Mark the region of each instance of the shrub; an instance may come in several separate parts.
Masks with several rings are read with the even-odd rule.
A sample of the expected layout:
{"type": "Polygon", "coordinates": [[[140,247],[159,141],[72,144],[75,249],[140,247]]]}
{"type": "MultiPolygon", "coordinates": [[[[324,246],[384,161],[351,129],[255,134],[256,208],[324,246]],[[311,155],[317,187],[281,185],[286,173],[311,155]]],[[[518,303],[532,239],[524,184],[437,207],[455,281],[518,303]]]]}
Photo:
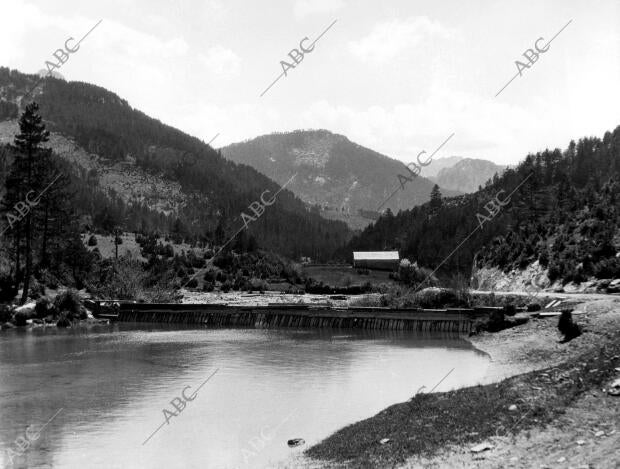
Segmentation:
{"type": "Polygon", "coordinates": [[[97,237],[96,239],[95,235],[91,235],[88,240],[87,244],[89,245],[87,246],[97,246],[98,242],[97,241],[97,237]]]}
{"type": "Polygon", "coordinates": [[[573,321],[571,311],[570,309],[563,309],[558,321],[558,329],[564,336],[562,343],[568,342],[573,339],[581,335],[582,331],[580,326],[573,321]]]}
{"type": "Polygon", "coordinates": [[[460,299],[455,290],[440,288],[427,288],[417,293],[415,298],[417,303],[423,308],[433,308],[456,307],[462,306],[460,299]]]}
{"type": "Polygon", "coordinates": [[[17,289],[15,287],[13,279],[10,275],[2,275],[0,278],[0,301],[11,301],[15,297],[17,293],[17,289]]]}
{"type": "Polygon", "coordinates": [[[208,292],[210,292],[214,290],[214,286],[212,282],[206,281],[205,280],[203,287],[203,291],[208,292]]]}
{"type": "Polygon", "coordinates": [[[13,323],[17,326],[26,326],[26,322],[27,318],[26,314],[23,312],[18,312],[14,314],[13,319],[13,323]]]}
{"type": "Polygon", "coordinates": [[[196,278],[192,278],[188,283],[187,281],[186,287],[189,288],[196,288],[198,285],[198,280],[197,282],[196,278]]]}
{"type": "Polygon", "coordinates": [[[61,327],[65,328],[71,326],[71,321],[67,313],[61,313],[56,325],[60,328],[61,327]]]}
{"type": "Polygon", "coordinates": [[[8,305],[0,305],[0,324],[3,323],[8,322],[12,319],[12,314],[11,310],[8,305]]]}
{"type": "Polygon", "coordinates": [[[163,252],[162,253],[164,257],[169,257],[169,258],[174,256],[174,251],[172,245],[168,244],[163,248],[163,252]]]}
{"type": "Polygon", "coordinates": [[[228,280],[227,280],[222,284],[221,289],[221,291],[224,292],[229,292],[231,289],[231,282],[228,280]]]}
{"type": "Polygon", "coordinates": [[[33,279],[29,291],[28,296],[33,299],[37,299],[45,295],[45,290],[44,286],[35,279],[33,279]]]}
{"type": "Polygon", "coordinates": [[[203,278],[205,282],[214,282],[216,279],[216,274],[214,270],[207,270],[204,274],[203,278]]]}
{"type": "Polygon", "coordinates": [[[143,295],[145,287],[146,277],[143,266],[139,261],[125,258],[121,258],[117,262],[107,261],[102,262],[100,270],[102,271],[97,281],[97,284],[93,286],[93,292],[102,299],[126,299],[133,300],[143,295]]]}
{"type": "Polygon", "coordinates": [[[70,289],[61,293],[55,298],[54,305],[61,314],[64,312],[69,319],[73,319],[77,318],[84,319],[86,318],[86,313],[81,303],[81,300],[76,290],[70,289]]]}
{"type": "Polygon", "coordinates": [[[59,280],[56,275],[45,269],[40,272],[39,277],[39,282],[43,285],[49,288],[53,289],[57,289],[59,285],[59,280]]]}
{"type": "Polygon", "coordinates": [[[42,297],[37,300],[35,307],[35,314],[37,318],[41,319],[47,317],[50,313],[50,309],[52,305],[50,301],[47,297],[42,297]]]}

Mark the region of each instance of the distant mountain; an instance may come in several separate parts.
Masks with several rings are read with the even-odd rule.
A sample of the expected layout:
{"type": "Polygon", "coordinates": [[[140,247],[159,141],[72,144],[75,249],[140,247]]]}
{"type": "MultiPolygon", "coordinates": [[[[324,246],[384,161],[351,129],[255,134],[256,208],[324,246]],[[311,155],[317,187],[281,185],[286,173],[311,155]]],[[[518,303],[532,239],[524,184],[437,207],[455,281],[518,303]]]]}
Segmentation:
{"type": "MultiPolygon", "coordinates": [[[[156,232],[213,245],[220,245],[239,231],[239,236],[252,236],[259,246],[290,257],[308,256],[318,259],[324,258],[349,238],[349,230],[344,223],[326,220],[287,190],[278,191],[281,187],[249,166],[232,163],[204,142],[148,116],[130,106],[126,100],[103,88],[82,82],[69,82],[51,77],[42,80],[25,100],[24,95],[38,82],[38,77],[0,66],[0,143],[11,143],[17,130],[16,118],[28,102],[37,101],[45,125],[52,133],[47,145],[64,161],[71,164],[73,181],[77,195],[74,203],[82,218],[90,220],[92,228],[109,231],[117,225],[128,231],[156,232]],[[262,212],[252,212],[248,207],[277,192],[277,199],[262,212]],[[241,230],[249,218],[247,232],[241,230]]],[[[6,177],[5,165],[0,165],[0,172],[6,177]]]]}
{"type": "Polygon", "coordinates": [[[442,168],[432,179],[441,187],[464,193],[471,193],[476,191],[496,174],[500,175],[507,168],[489,161],[481,159],[463,158],[451,166],[442,168]]]}
{"type": "Polygon", "coordinates": [[[446,168],[450,168],[460,161],[464,159],[464,157],[458,156],[447,156],[449,157],[438,158],[434,158],[428,166],[424,167],[423,172],[424,176],[430,179],[436,176],[442,169],[446,168]]]}
{"type": "MultiPolygon", "coordinates": [[[[296,178],[288,187],[305,202],[317,207],[323,217],[345,221],[354,228],[362,228],[370,223],[380,209],[390,208],[393,212],[414,207],[428,201],[434,184],[422,175],[407,183],[402,190],[398,190],[384,206],[379,206],[399,187],[398,175],[410,176],[403,163],[352,142],[344,136],[332,133],[326,130],[299,130],[288,133],[279,133],[261,136],[251,140],[227,146],[221,149],[223,156],[232,161],[249,165],[279,183],[284,183],[296,173],[296,178]]],[[[445,190],[444,195],[457,195],[455,191],[445,190]]]]}
{"type": "Polygon", "coordinates": [[[48,76],[50,76],[54,78],[61,79],[66,81],[66,79],[61,73],[54,71],[49,72],[45,69],[41,69],[37,72],[40,78],[45,78],[48,76]]]}

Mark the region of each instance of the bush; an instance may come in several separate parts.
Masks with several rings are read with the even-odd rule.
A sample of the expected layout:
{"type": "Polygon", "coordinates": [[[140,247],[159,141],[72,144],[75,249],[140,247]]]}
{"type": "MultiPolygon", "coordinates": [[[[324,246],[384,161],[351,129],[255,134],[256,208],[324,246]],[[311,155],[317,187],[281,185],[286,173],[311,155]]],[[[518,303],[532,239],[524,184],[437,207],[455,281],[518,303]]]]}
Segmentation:
{"type": "Polygon", "coordinates": [[[93,235],[91,235],[88,240],[87,244],[89,245],[87,246],[97,246],[98,242],[97,243],[97,238],[93,235]]]}
{"type": "Polygon", "coordinates": [[[60,282],[56,275],[55,275],[48,270],[44,268],[40,273],[38,277],[41,284],[49,288],[53,289],[57,289],[60,283],[60,282]]]}
{"type": "Polygon", "coordinates": [[[214,286],[212,282],[206,281],[205,280],[203,287],[203,291],[207,292],[211,292],[214,290],[214,286]]]}
{"type": "Polygon", "coordinates": [[[9,322],[12,318],[12,312],[8,305],[0,305],[0,324],[7,322],[9,322]]]}
{"type": "Polygon", "coordinates": [[[0,301],[10,301],[14,299],[17,293],[17,289],[15,287],[13,279],[10,275],[2,275],[0,278],[0,301]]]}
{"type": "Polygon", "coordinates": [[[198,280],[197,282],[196,278],[192,278],[188,283],[187,281],[186,287],[189,288],[196,288],[198,285],[198,280]]]}
{"type": "Polygon", "coordinates": [[[581,335],[582,332],[580,326],[573,321],[571,311],[570,309],[563,309],[558,321],[558,329],[564,336],[562,343],[568,342],[573,339],[581,335]]]}
{"type": "Polygon", "coordinates": [[[14,314],[13,319],[13,323],[17,326],[26,326],[27,315],[23,312],[18,312],[14,314]]]}
{"type": "Polygon", "coordinates": [[[526,308],[528,312],[532,312],[539,311],[543,308],[542,307],[539,303],[529,303],[526,308]]]}
{"type": "Polygon", "coordinates": [[[164,257],[169,257],[167,258],[174,257],[174,251],[172,245],[168,244],[163,248],[163,252],[162,253],[164,257]]]}
{"type": "Polygon", "coordinates": [[[61,293],[55,298],[54,305],[57,310],[62,314],[65,313],[70,320],[78,318],[83,319],[87,317],[84,309],[82,306],[81,300],[76,290],[70,289],[61,293]]]}
{"type": "Polygon", "coordinates": [[[35,312],[36,318],[42,319],[50,315],[50,311],[52,307],[52,303],[50,301],[47,297],[42,297],[37,300],[35,307],[35,312]]]}
{"type": "Polygon", "coordinates": [[[35,300],[45,295],[45,290],[44,286],[35,279],[32,279],[31,286],[30,286],[28,294],[29,298],[31,298],[35,300]]]}
{"type": "Polygon", "coordinates": [[[216,279],[216,272],[213,270],[207,270],[204,274],[203,278],[205,282],[214,282],[216,279]]]}
{"type": "Polygon", "coordinates": [[[227,293],[225,292],[229,292],[231,289],[231,282],[228,280],[227,280],[222,284],[221,289],[221,291],[227,293]]]}
{"type": "Polygon", "coordinates": [[[61,327],[65,328],[71,326],[71,321],[67,313],[61,313],[60,317],[57,322],[57,327],[61,327]]]}

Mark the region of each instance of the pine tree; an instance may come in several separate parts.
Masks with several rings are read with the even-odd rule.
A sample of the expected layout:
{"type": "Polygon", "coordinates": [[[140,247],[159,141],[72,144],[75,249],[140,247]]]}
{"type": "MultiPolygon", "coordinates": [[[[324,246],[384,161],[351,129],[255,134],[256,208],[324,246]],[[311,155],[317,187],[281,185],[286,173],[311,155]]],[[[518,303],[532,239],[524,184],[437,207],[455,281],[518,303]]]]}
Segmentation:
{"type": "MultiPolygon", "coordinates": [[[[33,102],[27,106],[19,121],[20,133],[15,136],[14,143],[20,153],[15,163],[24,184],[24,189],[27,194],[34,192],[37,200],[44,190],[40,178],[34,177],[38,174],[36,157],[41,153],[41,144],[48,141],[49,133],[46,129],[38,112],[39,108],[37,104],[33,102]]],[[[25,302],[28,295],[30,277],[32,273],[32,221],[33,215],[32,210],[26,213],[24,227],[25,249],[25,263],[24,284],[21,302],[25,302]]]]}
{"type": "Polygon", "coordinates": [[[432,189],[430,196],[430,206],[433,212],[439,209],[440,209],[443,204],[442,197],[439,187],[436,183],[432,189]]]}

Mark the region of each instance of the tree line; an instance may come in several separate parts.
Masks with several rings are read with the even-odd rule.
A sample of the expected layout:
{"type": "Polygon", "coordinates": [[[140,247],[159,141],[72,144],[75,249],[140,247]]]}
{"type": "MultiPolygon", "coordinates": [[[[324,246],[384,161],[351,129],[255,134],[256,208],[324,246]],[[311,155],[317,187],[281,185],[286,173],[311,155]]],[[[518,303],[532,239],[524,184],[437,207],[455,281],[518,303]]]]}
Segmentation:
{"type": "Polygon", "coordinates": [[[445,276],[460,274],[469,278],[473,267],[492,266],[505,270],[522,269],[536,261],[548,270],[551,280],[582,281],[590,277],[613,278],[620,276],[620,259],[616,255],[620,248],[620,126],[611,132],[606,132],[603,138],[589,137],[570,142],[566,150],[554,149],[530,154],[516,167],[494,177],[477,193],[443,199],[435,187],[429,203],[395,214],[388,211],[336,253],[339,258],[348,259],[354,250],[398,249],[402,255],[445,276]],[[501,193],[501,200],[515,190],[508,203],[491,218],[484,207],[501,193]],[[480,226],[481,215],[492,219],[480,226]]]}

